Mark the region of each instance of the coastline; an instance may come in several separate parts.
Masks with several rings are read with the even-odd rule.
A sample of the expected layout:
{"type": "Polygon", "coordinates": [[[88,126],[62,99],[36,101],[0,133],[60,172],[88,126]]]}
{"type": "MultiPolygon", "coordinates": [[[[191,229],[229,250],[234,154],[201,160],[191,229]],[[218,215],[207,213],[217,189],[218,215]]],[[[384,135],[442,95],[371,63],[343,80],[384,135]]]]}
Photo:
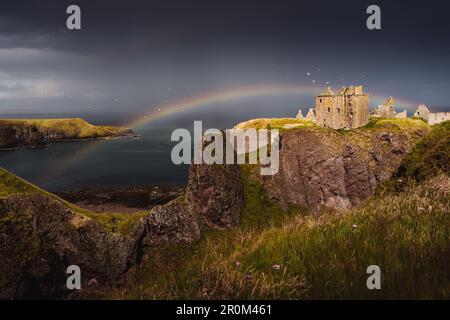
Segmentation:
{"type": "Polygon", "coordinates": [[[0,148],[0,152],[12,151],[24,148],[38,149],[47,147],[50,144],[54,142],[58,143],[71,142],[89,141],[108,140],[122,139],[126,138],[133,139],[139,139],[141,135],[129,134],[126,134],[117,136],[98,137],[80,138],[58,139],[53,139],[47,140],[44,144],[38,145],[26,145],[18,146],[7,148],[0,148]]]}

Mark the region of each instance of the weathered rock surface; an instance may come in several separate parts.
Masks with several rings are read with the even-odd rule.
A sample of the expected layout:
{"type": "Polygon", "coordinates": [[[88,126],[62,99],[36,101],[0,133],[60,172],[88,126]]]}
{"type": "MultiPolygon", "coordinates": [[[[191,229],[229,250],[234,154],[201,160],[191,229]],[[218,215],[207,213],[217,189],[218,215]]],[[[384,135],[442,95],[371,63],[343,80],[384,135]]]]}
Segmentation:
{"type": "Polygon", "coordinates": [[[209,165],[204,164],[200,165],[190,165],[187,193],[186,197],[193,208],[193,211],[199,214],[205,224],[209,227],[226,228],[230,228],[238,224],[242,208],[244,203],[243,190],[240,174],[240,170],[238,165],[209,165]]]}
{"type": "Polygon", "coordinates": [[[208,228],[232,228],[238,224],[244,202],[242,182],[240,178],[239,165],[190,165],[189,180],[186,194],[162,206],[154,206],[147,217],[141,219],[138,223],[135,230],[135,237],[142,247],[153,247],[170,243],[186,244],[200,238],[202,231],[208,228]]]}
{"type": "Polygon", "coordinates": [[[200,238],[201,232],[201,227],[199,223],[197,215],[193,212],[191,206],[180,198],[162,206],[157,206],[152,209],[149,215],[138,222],[135,233],[137,241],[141,247],[155,247],[161,245],[172,243],[179,244],[186,244],[191,242],[200,238]]]}
{"type": "Polygon", "coordinates": [[[67,277],[66,268],[70,265],[77,265],[81,268],[83,285],[92,280],[102,284],[118,284],[123,274],[136,259],[136,245],[131,239],[115,233],[109,233],[96,222],[72,211],[59,202],[45,195],[31,194],[12,196],[0,201],[0,298],[59,297],[69,293],[65,286],[67,277]]]}
{"type": "Polygon", "coordinates": [[[379,128],[371,130],[365,130],[359,129],[344,133],[332,130],[321,130],[315,128],[288,131],[282,134],[280,157],[280,169],[277,175],[271,176],[259,177],[266,191],[270,198],[277,201],[285,208],[291,205],[304,207],[315,210],[323,206],[336,209],[346,209],[359,204],[373,194],[378,184],[391,176],[408,152],[426,132],[425,130],[404,131],[392,128],[379,128]]]}
{"type": "Polygon", "coordinates": [[[43,134],[39,132],[35,126],[22,127],[4,126],[0,126],[0,149],[6,149],[19,147],[24,146],[40,146],[45,145],[45,140],[43,134]]]}

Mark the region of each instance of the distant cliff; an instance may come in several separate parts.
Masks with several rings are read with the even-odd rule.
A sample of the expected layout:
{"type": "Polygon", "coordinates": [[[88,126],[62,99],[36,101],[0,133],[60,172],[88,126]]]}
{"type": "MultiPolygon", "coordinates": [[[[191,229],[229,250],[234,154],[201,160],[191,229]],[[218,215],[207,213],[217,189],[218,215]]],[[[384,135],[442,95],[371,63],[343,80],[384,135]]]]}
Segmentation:
{"type": "Polygon", "coordinates": [[[80,118],[69,118],[67,119],[34,119],[30,120],[24,119],[4,119],[0,120],[0,149],[5,149],[23,146],[38,146],[43,145],[48,141],[71,139],[86,139],[97,138],[114,137],[132,134],[132,130],[127,128],[107,126],[96,126],[91,124],[80,118]]]}

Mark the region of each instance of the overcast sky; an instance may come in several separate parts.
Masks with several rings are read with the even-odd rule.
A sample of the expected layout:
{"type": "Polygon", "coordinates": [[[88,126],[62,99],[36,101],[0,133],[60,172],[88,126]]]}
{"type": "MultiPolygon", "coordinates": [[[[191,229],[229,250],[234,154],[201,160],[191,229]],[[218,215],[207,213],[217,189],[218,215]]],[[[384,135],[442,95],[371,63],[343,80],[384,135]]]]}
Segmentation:
{"type": "Polygon", "coordinates": [[[440,107],[450,107],[450,25],[448,1],[429,0],[425,1],[321,1],[207,0],[118,1],[42,0],[36,1],[2,0],[0,4],[0,115],[39,113],[71,114],[78,113],[112,113],[136,115],[153,106],[159,106],[171,101],[213,90],[249,85],[302,83],[310,84],[313,77],[319,86],[329,82],[334,87],[364,83],[366,90],[440,107]],[[78,4],[82,11],[82,31],[69,31],[66,27],[66,9],[69,4],[78,4]],[[371,4],[378,4],[382,11],[382,31],[369,31],[366,27],[366,7],[371,4]]]}

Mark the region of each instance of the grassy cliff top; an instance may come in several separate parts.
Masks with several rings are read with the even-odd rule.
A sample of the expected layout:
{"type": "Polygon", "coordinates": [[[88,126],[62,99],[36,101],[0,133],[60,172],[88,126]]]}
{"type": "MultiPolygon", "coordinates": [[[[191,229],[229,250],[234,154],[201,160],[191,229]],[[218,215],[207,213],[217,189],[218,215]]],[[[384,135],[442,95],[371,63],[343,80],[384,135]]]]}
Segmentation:
{"type": "MultiPolygon", "coordinates": [[[[236,125],[235,128],[244,130],[253,128],[256,129],[294,129],[316,127],[315,123],[308,120],[292,118],[257,118],[242,122],[236,125]]],[[[388,118],[370,118],[368,124],[357,129],[362,129],[385,128],[390,127],[396,129],[424,129],[429,128],[428,124],[421,119],[411,118],[402,119],[388,118]]]]}
{"type": "Polygon", "coordinates": [[[80,118],[64,118],[62,119],[0,119],[0,126],[5,126],[24,127],[35,126],[40,132],[48,132],[50,131],[60,133],[67,137],[81,139],[85,138],[113,136],[126,134],[131,132],[131,130],[123,127],[103,126],[96,126],[80,118]]]}
{"type": "Polygon", "coordinates": [[[24,193],[45,193],[45,191],[39,188],[16,176],[7,171],[0,167],[0,198],[15,194],[24,193]]]}
{"type": "Polygon", "coordinates": [[[234,127],[237,129],[243,129],[243,130],[252,128],[257,129],[283,129],[287,125],[294,125],[292,126],[298,125],[298,127],[310,127],[316,125],[312,121],[300,119],[292,118],[257,118],[259,119],[254,119],[244,122],[239,123],[234,127]]]}

